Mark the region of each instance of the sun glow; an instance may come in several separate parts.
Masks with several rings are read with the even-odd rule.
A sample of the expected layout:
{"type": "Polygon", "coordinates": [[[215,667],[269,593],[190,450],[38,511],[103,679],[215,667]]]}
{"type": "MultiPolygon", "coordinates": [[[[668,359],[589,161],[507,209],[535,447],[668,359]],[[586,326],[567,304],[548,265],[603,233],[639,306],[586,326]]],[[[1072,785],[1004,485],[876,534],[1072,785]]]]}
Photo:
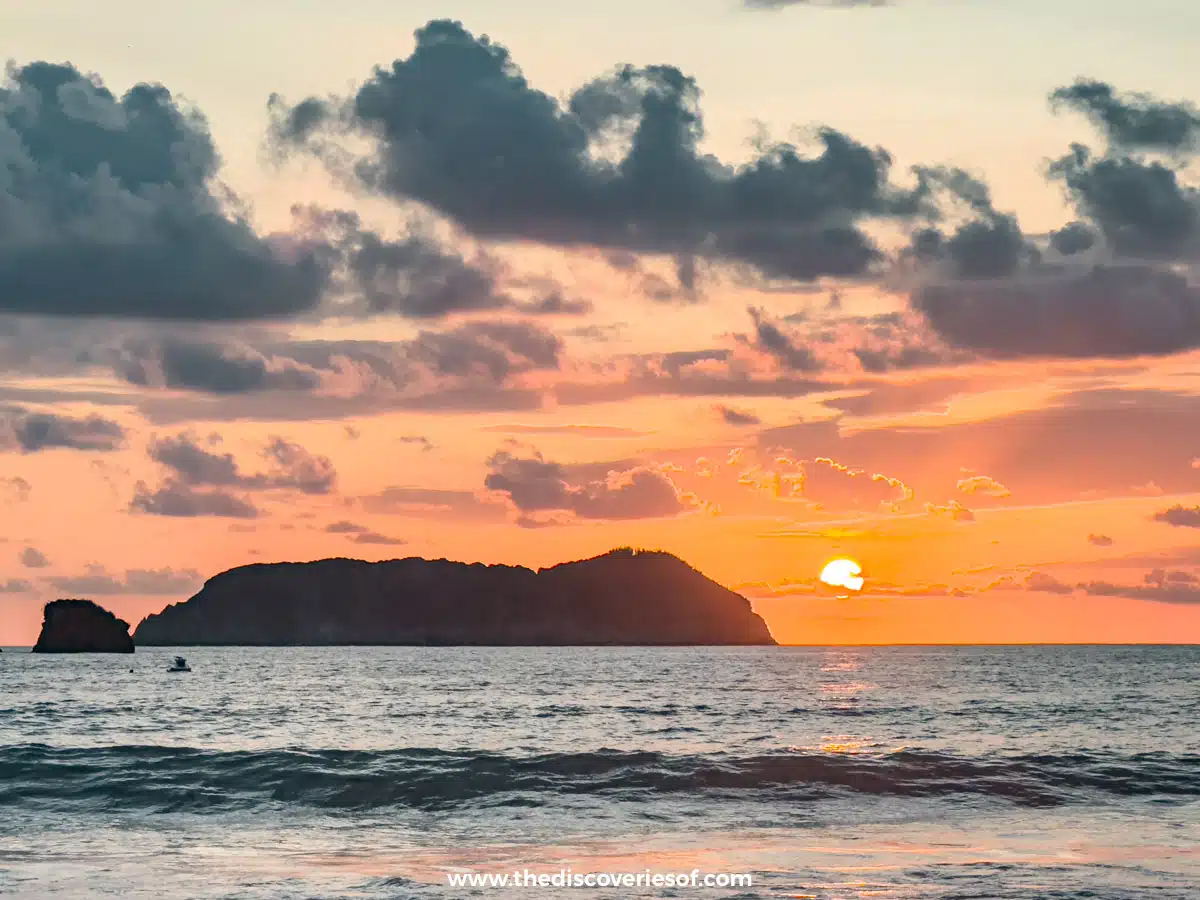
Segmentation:
{"type": "Polygon", "coordinates": [[[865,581],[861,576],[861,567],[852,560],[844,558],[837,558],[826,564],[820,575],[821,582],[834,587],[842,588],[853,591],[860,591],[865,581]]]}

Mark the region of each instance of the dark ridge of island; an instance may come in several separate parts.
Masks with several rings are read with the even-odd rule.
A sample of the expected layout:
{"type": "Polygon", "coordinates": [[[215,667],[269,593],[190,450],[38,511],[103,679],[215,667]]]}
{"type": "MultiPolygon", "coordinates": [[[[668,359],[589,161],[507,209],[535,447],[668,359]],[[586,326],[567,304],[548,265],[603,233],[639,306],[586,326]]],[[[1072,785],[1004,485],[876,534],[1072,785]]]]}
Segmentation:
{"type": "Polygon", "coordinates": [[[135,653],[134,641],[129,632],[129,624],[92,601],[84,599],[60,599],[47,603],[44,608],[42,628],[32,653],[135,653]]]}
{"type": "Polygon", "coordinates": [[[253,564],[232,569],[210,579],[194,597],[146,617],[135,630],[135,641],[141,646],[186,646],[475,645],[479,646],[696,645],[775,645],[774,639],[747,599],[715,583],[670,553],[622,548],[597,557],[543,569],[413,558],[374,562],[340,558],[298,563],[253,564]]]}

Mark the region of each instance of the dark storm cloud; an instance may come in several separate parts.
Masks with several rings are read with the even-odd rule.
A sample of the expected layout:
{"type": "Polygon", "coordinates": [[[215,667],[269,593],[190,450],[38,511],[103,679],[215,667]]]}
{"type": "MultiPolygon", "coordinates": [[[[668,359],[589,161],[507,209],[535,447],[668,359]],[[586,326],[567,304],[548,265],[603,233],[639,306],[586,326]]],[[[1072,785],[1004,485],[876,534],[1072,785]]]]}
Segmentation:
{"type": "Polygon", "coordinates": [[[1052,249],[1063,256],[1069,256],[1087,251],[1096,244],[1096,233],[1086,224],[1079,222],[1072,222],[1067,225],[1052,232],[1049,237],[1049,243],[1052,249]]]}
{"type": "Polygon", "coordinates": [[[1120,94],[1109,84],[1091,79],[1080,79],[1070,86],[1057,89],[1051,95],[1052,104],[1082,113],[1102,132],[1113,147],[1129,150],[1154,150],[1170,152],[1200,149],[1200,110],[1187,102],[1165,102],[1143,93],[1120,94]]]}
{"type": "Polygon", "coordinates": [[[1178,527],[1200,528],[1200,506],[1189,508],[1180,505],[1176,505],[1156,513],[1153,517],[1155,521],[1178,527]]]}
{"type": "Polygon", "coordinates": [[[536,315],[554,315],[573,316],[586,315],[594,310],[594,304],[587,300],[566,298],[560,290],[554,290],[541,297],[518,305],[518,310],[524,313],[536,315]]]}
{"type": "Polygon", "coordinates": [[[115,451],[124,444],[125,431],[117,422],[95,415],[78,418],[60,414],[32,412],[18,407],[0,408],[0,450],[17,449],[26,454],[55,448],[103,452],[115,451]]]}
{"type": "Polygon", "coordinates": [[[531,372],[558,369],[563,341],[535,321],[513,320],[470,321],[442,330],[422,330],[409,339],[392,342],[364,340],[289,340],[266,337],[242,342],[176,337],[127,340],[111,351],[89,351],[127,381],[157,388],[187,389],[207,397],[163,396],[121,401],[135,404],[155,424],[174,424],[197,418],[210,421],[244,419],[286,421],[376,413],[386,409],[524,409],[538,406],[539,395],[511,386],[514,379],[531,372]]]}
{"type": "MultiPolygon", "coordinates": [[[[437,19],[417,31],[414,53],[380,68],[349,98],[310,99],[293,106],[273,96],[271,144],[279,153],[314,152],[337,172],[378,195],[426,203],[477,236],[663,253],[686,259],[698,255],[746,264],[773,278],[810,279],[828,274],[857,275],[880,256],[858,225],[863,218],[911,214],[921,198],[889,185],[890,157],[827,127],[816,131],[819,152],[813,157],[784,142],[762,146],[751,163],[731,168],[697,149],[704,134],[697,83],[672,66],[622,67],[583,86],[564,104],[531,86],[503,46],[472,34],[457,22],[437,19]],[[340,138],[366,135],[375,141],[375,153],[358,158],[339,144],[340,138]]],[[[692,266],[680,267],[685,281],[692,266]]]]}
{"type": "Polygon", "coordinates": [[[194,434],[184,433],[179,435],[152,441],[149,450],[150,458],[169,470],[172,477],[189,486],[232,487],[248,490],[294,490],[303,493],[318,495],[331,493],[336,483],[336,472],[329,457],[314,455],[299,445],[277,437],[271,439],[262,454],[268,462],[269,470],[263,473],[245,474],[231,453],[215,453],[203,447],[194,434]]]}
{"type": "Polygon", "coordinates": [[[920,185],[919,194],[939,196],[962,221],[949,236],[939,227],[926,227],[915,232],[908,254],[922,262],[945,262],[951,274],[962,279],[1000,278],[1014,274],[1027,262],[1036,258],[1036,251],[1026,238],[1014,216],[995,209],[988,185],[975,176],[959,168],[943,167],[917,167],[916,172],[920,185]]]}
{"type": "Polygon", "coordinates": [[[1048,170],[1050,177],[1063,185],[1068,198],[1080,215],[1094,223],[1115,253],[1133,258],[1153,260],[1170,260],[1195,253],[1200,225],[1200,195],[1195,188],[1181,183],[1179,171],[1158,161],[1148,161],[1129,156],[1097,156],[1086,146],[1075,144],[1067,154],[1052,163],[1048,170]]]}
{"type": "Polygon", "coordinates": [[[408,340],[394,343],[363,341],[320,341],[280,343],[269,348],[277,357],[288,355],[296,364],[326,371],[349,367],[363,372],[393,388],[399,388],[429,377],[444,379],[473,379],[499,385],[515,375],[537,370],[553,370],[559,367],[562,342],[556,335],[536,323],[513,319],[467,322],[442,331],[423,330],[408,340]]]}
{"type": "Polygon", "coordinates": [[[1078,143],[1047,167],[1047,176],[1062,186],[1079,219],[1051,233],[1045,242],[1063,261],[1048,264],[1012,220],[995,215],[986,186],[957,170],[919,169],[921,180],[933,192],[941,190],[973,211],[974,218],[950,237],[931,227],[916,233],[908,255],[919,260],[947,260],[958,280],[926,282],[915,289],[910,302],[949,345],[994,357],[1049,356],[1114,358],[1175,353],[1200,347],[1200,290],[1176,264],[1194,260],[1200,250],[1200,191],[1184,182],[1184,169],[1146,155],[1155,152],[1183,153],[1197,150],[1200,117],[1192,106],[1160,102],[1145,95],[1121,95],[1100,82],[1080,81],[1051,93],[1052,106],[1082,111],[1107,136],[1109,147],[1101,155],[1078,143]]]}
{"type": "MultiPolygon", "coordinates": [[[[243,472],[232,454],[215,452],[206,448],[194,434],[185,432],[176,436],[153,440],[149,448],[149,457],[168,471],[160,486],[152,490],[145,482],[138,482],[130,506],[133,511],[169,517],[198,517],[255,518],[261,513],[251,500],[234,492],[285,490],[314,495],[333,493],[338,475],[328,457],[312,454],[301,446],[278,437],[271,438],[260,455],[267,461],[267,471],[251,474],[243,472]]],[[[210,447],[220,443],[219,437],[214,436],[207,441],[210,447]]]]}
{"type": "Polygon", "coordinates": [[[791,371],[808,372],[818,372],[822,367],[809,348],[798,344],[777,325],[769,320],[761,309],[748,308],[755,327],[755,338],[751,345],[777,360],[783,368],[791,371]]]}
{"type": "Polygon", "coordinates": [[[320,385],[320,373],[287,359],[270,359],[252,348],[167,338],[157,344],[147,341],[130,341],[122,348],[115,370],[127,381],[135,385],[194,390],[214,394],[235,394],[266,390],[313,390],[320,385]]]}
{"type": "Polygon", "coordinates": [[[295,206],[293,232],[263,237],[251,226],[247,205],[217,181],[221,162],[203,115],[182,105],[161,85],[138,84],[119,97],[98,79],[69,66],[39,62],[12,68],[0,86],[0,311],[49,316],[102,317],[221,322],[330,314],[359,316],[389,314],[426,319],[461,311],[511,305],[511,299],[497,288],[497,269],[485,259],[471,262],[417,229],[391,240],[365,227],[354,212],[295,206]]]}
{"type": "Polygon", "coordinates": [[[924,314],[941,338],[951,345],[993,357],[1052,356],[1079,358],[1171,354],[1200,346],[1200,288],[1193,286],[1185,276],[1163,268],[1132,264],[1126,265],[1099,265],[1068,274],[1026,275],[1011,279],[970,283],[933,284],[916,290],[911,300],[915,309],[924,314]]]}
{"type": "Polygon", "coordinates": [[[533,369],[554,369],[558,367],[561,342],[555,335],[532,324],[516,321],[468,322],[456,330],[441,332],[424,331],[404,346],[405,358],[443,376],[465,376],[484,371],[494,382],[502,382],[511,375],[533,369]]]}
{"type": "Polygon", "coordinates": [[[554,512],[570,512],[579,518],[616,520],[675,516],[691,507],[665,473],[648,467],[637,466],[620,471],[611,471],[598,478],[578,478],[573,468],[546,460],[538,453],[522,458],[502,450],[488,460],[489,472],[483,484],[487,489],[507,494],[514,506],[523,513],[554,512]]]}
{"type": "Polygon", "coordinates": [[[457,312],[493,309],[513,305],[514,301],[497,287],[501,266],[484,256],[469,262],[462,255],[443,246],[432,236],[414,228],[398,239],[388,239],[364,226],[357,212],[342,210],[328,210],[313,206],[296,205],[292,211],[302,231],[322,248],[334,272],[334,283],[353,304],[344,300],[333,311],[353,315],[395,314],[415,319],[433,319],[457,312]]]}
{"type": "Polygon", "coordinates": [[[0,90],[0,310],[47,315],[142,317],[162,319],[236,320],[285,316],[313,309],[318,305],[327,280],[326,266],[310,253],[287,262],[244,219],[226,211],[229,205],[213,179],[221,163],[204,118],[180,105],[162,85],[138,84],[118,98],[98,80],[70,66],[40,62],[10,68],[0,90]]]}

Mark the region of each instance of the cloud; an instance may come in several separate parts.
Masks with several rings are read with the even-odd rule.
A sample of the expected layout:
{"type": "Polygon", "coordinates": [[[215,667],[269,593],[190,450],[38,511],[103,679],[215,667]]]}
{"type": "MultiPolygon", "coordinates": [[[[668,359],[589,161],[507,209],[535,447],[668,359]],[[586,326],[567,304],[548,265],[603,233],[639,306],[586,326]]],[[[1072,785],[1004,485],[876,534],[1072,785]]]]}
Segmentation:
{"type": "Polygon", "coordinates": [[[1158,161],[1148,161],[1125,155],[1097,157],[1086,145],[1074,144],[1068,153],[1051,164],[1048,171],[1051,177],[1060,183],[1079,214],[1095,223],[1113,251],[1125,257],[1150,260],[1171,260],[1194,252],[1199,225],[1197,190],[1181,183],[1178,171],[1158,161]]]}
{"type": "Polygon", "coordinates": [[[1152,517],[1155,521],[1178,527],[1187,527],[1200,528],[1200,506],[1188,508],[1178,504],[1157,513],[1152,517]]]}
{"type": "Polygon", "coordinates": [[[138,84],[118,98],[95,76],[86,75],[70,65],[36,62],[10,69],[0,88],[0,199],[0,311],[44,315],[131,317],[185,320],[243,320],[287,316],[317,307],[327,282],[326,266],[313,254],[301,253],[289,261],[270,240],[258,235],[216,181],[220,158],[201,113],[184,107],[162,85],[138,84]]]}
{"type": "Polygon", "coordinates": [[[140,404],[144,416],[157,423],[221,419],[299,420],[342,417],[394,408],[481,408],[506,403],[505,409],[538,405],[539,395],[509,391],[504,397],[499,388],[530,373],[559,369],[563,341],[539,323],[518,319],[470,320],[441,330],[423,329],[407,340],[294,340],[265,338],[244,342],[180,338],[128,341],[112,351],[92,350],[94,356],[112,358],[112,367],[125,380],[155,388],[185,389],[205,395],[197,398],[182,396],[143,399],[140,404]]]}
{"type": "Polygon", "coordinates": [[[579,299],[567,299],[561,290],[556,288],[537,299],[518,304],[517,309],[524,314],[539,315],[580,316],[588,314],[594,310],[594,305],[591,301],[579,299]]]}
{"type": "Polygon", "coordinates": [[[130,341],[122,348],[116,368],[119,375],[130,383],[142,386],[196,390],[218,395],[267,390],[294,390],[311,391],[319,386],[321,379],[317,371],[284,357],[268,357],[250,347],[198,342],[169,338],[156,344],[146,341],[130,341]]]}
{"type": "Polygon", "coordinates": [[[1039,571],[1029,572],[1025,582],[1025,590],[1035,592],[1053,593],[1062,595],[1073,593],[1075,589],[1071,585],[1061,582],[1053,576],[1039,571]]]}
{"type": "Polygon", "coordinates": [[[1049,236],[1049,243],[1051,248],[1061,255],[1065,257],[1085,252],[1095,246],[1097,239],[1097,234],[1093,229],[1084,223],[1075,221],[1051,232],[1049,236]]]}
{"type": "Polygon", "coordinates": [[[1083,80],[1050,93],[1052,107],[1082,112],[1108,139],[1107,151],[1099,154],[1079,142],[1045,168],[1048,180],[1061,186],[1078,219],[1049,234],[1042,247],[1022,235],[1016,221],[993,210],[986,185],[958,170],[917,168],[929,190],[947,192],[972,212],[951,239],[932,227],[916,232],[909,256],[919,261],[939,260],[949,264],[949,277],[919,279],[909,302],[950,346],[993,358],[1056,356],[1074,358],[1172,354],[1200,347],[1200,289],[1181,265],[1200,258],[1200,189],[1184,181],[1189,169],[1174,162],[1200,151],[1200,113],[1188,104],[1163,102],[1142,94],[1122,95],[1103,82],[1083,80]],[[1166,152],[1175,161],[1154,158],[1166,152]]]}
{"type": "Polygon", "coordinates": [[[374,494],[355,498],[354,502],[370,513],[421,518],[443,517],[458,521],[487,522],[495,523],[505,521],[508,515],[508,506],[499,502],[494,502],[471,491],[398,486],[392,486],[374,494]]]}
{"type": "Polygon", "coordinates": [[[1078,585],[1079,589],[1092,596],[1111,596],[1138,599],[1171,604],[1186,605],[1200,604],[1200,579],[1188,572],[1155,569],[1146,575],[1142,584],[1125,585],[1102,581],[1083,582],[1078,585]]]}
{"type": "Polygon", "coordinates": [[[406,544],[406,540],[390,537],[375,531],[363,525],[346,520],[342,520],[328,525],[323,529],[326,533],[347,535],[353,543],[367,545],[387,545],[396,546],[406,544]]]}
{"type": "Polygon", "coordinates": [[[762,310],[753,307],[748,309],[755,327],[755,339],[752,345],[775,359],[785,370],[805,372],[814,372],[820,370],[821,366],[808,348],[795,341],[776,324],[770,321],[762,310]]]}
{"type": "Polygon", "coordinates": [[[151,490],[145,482],[139,481],[135,487],[135,493],[129,507],[132,511],[167,517],[217,517],[247,519],[259,517],[260,512],[250,501],[226,491],[217,490],[199,491],[177,479],[168,478],[156,489],[151,490]]]}
{"type": "Polygon", "coordinates": [[[480,431],[513,434],[566,434],[588,438],[629,438],[645,436],[650,433],[625,427],[576,424],[552,425],[514,425],[484,426],[480,431]]]}
{"type": "Polygon", "coordinates": [[[963,169],[943,166],[916,166],[921,194],[940,198],[940,205],[927,217],[933,219],[944,218],[947,212],[958,222],[955,230],[948,234],[941,226],[929,225],[918,230],[912,236],[911,246],[900,256],[926,264],[938,263],[952,276],[968,280],[1007,277],[1017,272],[1027,263],[1039,258],[1035,247],[1026,239],[1014,215],[997,210],[993,204],[990,188],[982,180],[963,169]]]}
{"type": "Polygon", "coordinates": [[[152,440],[148,453],[151,459],[168,469],[172,478],[187,486],[226,487],[247,490],[293,490],[313,495],[330,494],[336,485],[337,474],[329,457],[314,455],[299,445],[279,437],[271,437],[261,455],[268,461],[268,472],[244,474],[232,454],[211,452],[200,445],[199,439],[193,434],[185,432],[176,436],[152,440]]]}
{"type": "Polygon", "coordinates": [[[859,392],[855,396],[843,397],[832,397],[821,401],[824,406],[841,411],[853,416],[875,416],[927,411],[944,412],[954,397],[969,392],[978,384],[969,379],[958,377],[936,377],[918,381],[899,383],[879,381],[863,381],[845,385],[845,389],[859,392]]]}
{"type": "MultiPolygon", "coordinates": [[[[356,211],[328,210],[314,206],[295,205],[292,212],[309,245],[324,248],[340,300],[330,311],[343,315],[394,314],[414,319],[436,319],[453,313],[495,309],[516,303],[497,286],[502,266],[482,253],[470,262],[456,251],[443,247],[433,235],[412,225],[399,239],[391,240],[365,227],[356,211]]],[[[526,313],[562,313],[563,307],[539,309],[536,305],[522,308],[526,313]]]]}
{"type": "Polygon", "coordinates": [[[954,521],[965,522],[972,522],[976,519],[974,512],[964,506],[956,500],[951,500],[943,506],[926,501],[924,508],[927,514],[937,517],[948,517],[954,521]]]}
{"type": "Polygon", "coordinates": [[[752,412],[739,410],[722,404],[717,404],[714,408],[721,419],[727,424],[738,426],[745,426],[761,424],[761,420],[757,415],[752,412]]]}
{"type": "Polygon", "coordinates": [[[982,475],[972,475],[958,481],[956,487],[962,492],[969,495],[981,495],[999,498],[1011,496],[1011,491],[991,477],[982,475]]]}
{"type": "Polygon", "coordinates": [[[1142,355],[1168,355],[1200,346],[1200,290],[1179,273],[1149,266],[1131,265],[1097,265],[1069,273],[1029,274],[1011,279],[973,283],[930,284],[916,291],[911,302],[923,314],[940,337],[953,346],[999,359],[1040,356],[1121,358],[1142,355]]]}
{"type": "Polygon", "coordinates": [[[665,254],[679,259],[680,288],[688,289],[695,256],[747,266],[769,277],[806,280],[826,275],[861,275],[882,256],[859,226],[863,219],[910,214],[918,199],[889,185],[890,156],[828,127],[816,130],[817,153],[808,157],[793,144],[762,142],[753,160],[735,168],[698,151],[704,134],[697,83],[672,66],[622,66],[586,84],[563,103],[530,85],[504,46],[448,20],[434,20],[416,31],[413,54],[380,67],[348,98],[308,98],[292,106],[273,96],[270,147],[282,157],[299,152],[317,155],[333,171],[361,188],[404,204],[416,200],[446,216],[476,236],[665,254]],[[348,145],[366,137],[371,152],[358,156],[348,145]]]}
{"type": "Polygon", "coordinates": [[[963,496],[956,487],[963,467],[982,469],[1029,505],[1132,495],[1131,486],[1153,480],[1167,496],[1195,492],[1195,472],[1188,465],[1200,443],[1200,396],[1172,391],[1098,388],[1065,393],[1036,408],[992,415],[976,421],[947,422],[940,417],[926,417],[923,423],[814,421],[764,429],[754,436],[758,445],[777,457],[777,447],[796,460],[825,456],[853,462],[859,469],[900,475],[922,500],[963,496]]]}
{"type": "Polygon", "coordinates": [[[1108,536],[1100,534],[1089,534],[1087,537],[1088,542],[1096,546],[1112,546],[1114,542],[1112,538],[1108,536]]]}
{"type": "Polygon", "coordinates": [[[428,452],[434,449],[435,446],[430,439],[422,435],[403,435],[397,438],[397,441],[404,444],[416,445],[424,452],[428,452]]]}
{"type": "Polygon", "coordinates": [[[28,547],[23,550],[19,556],[19,560],[24,567],[29,568],[44,568],[49,566],[50,562],[46,556],[39,550],[33,547],[28,547]]]}
{"type": "Polygon", "coordinates": [[[328,525],[324,528],[325,532],[335,534],[357,534],[366,533],[370,530],[365,526],[351,522],[347,520],[342,520],[328,525]]]}
{"type": "Polygon", "coordinates": [[[889,371],[933,366],[967,360],[972,354],[957,353],[946,347],[921,318],[907,312],[895,312],[866,316],[840,316],[809,323],[803,319],[786,326],[767,317],[763,310],[751,307],[748,311],[755,326],[754,335],[734,334],[735,349],[746,348],[738,355],[731,353],[724,357],[730,370],[745,363],[753,364],[755,356],[768,361],[781,373],[854,372],[884,373],[889,371]],[[747,349],[753,353],[750,359],[743,359],[747,349]]]}
{"type": "Polygon", "coordinates": [[[42,579],[58,591],[80,595],[144,595],[148,596],[190,594],[203,583],[203,577],[194,569],[178,570],[167,567],[159,569],[129,569],[122,578],[108,572],[103,565],[88,565],[85,574],[73,576],[48,576],[42,579]]]}
{"type": "Polygon", "coordinates": [[[1124,149],[1142,149],[1168,151],[1200,150],[1200,110],[1188,102],[1164,102],[1144,93],[1119,94],[1110,84],[1092,79],[1079,79],[1072,85],[1055,90],[1051,95],[1052,104],[1082,113],[1101,130],[1112,145],[1124,149]]]}
{"type": "Polygon", "coordinates": [[[32,491],[32,486],[27,480],[19,476],[0,477],[0,497],[5,497],[11,502],[25,502],[30,498],[32,491]]]}
{"type": "Polygon", "coordinates": [[[9,578],[9,579],[0,581],[0,594],[33,593],[35,589],[33,584],[29,580],[9,578]]]}
{"type": "Polygon", "coordinates": [[[26,454],[56,448],[103,452],[115,451],[124,444],[125,431],[117,422],[95,415],[79,418],[51,413],[33,412],[20,407],[0,408],[0,450],[15,448],[26,454]]]}
{"type": "Polygon", "coordinates": [[[697,505],[695,499],[682,494],[667,475],[660,470],[644,466],[611,469],[599,477],[590,477],[578,467],[571,468],[546,460],[536,451],[530,456],[522,458],[501,450],[488,460],[489,473],[483,484],[488,489],[506,494],[516,508],[524,514],[544,512],[569,512],[582,519],[603,519],[618,520],[675,516],[697,505]]]}
{"type": "Polygon", "coordinates": [[[352,543],[363,545],[375,545],[398,546],[408,543],[406,540],[387,536],[371,530],[367,530],[356,534],[352,539],[352,543]]]}

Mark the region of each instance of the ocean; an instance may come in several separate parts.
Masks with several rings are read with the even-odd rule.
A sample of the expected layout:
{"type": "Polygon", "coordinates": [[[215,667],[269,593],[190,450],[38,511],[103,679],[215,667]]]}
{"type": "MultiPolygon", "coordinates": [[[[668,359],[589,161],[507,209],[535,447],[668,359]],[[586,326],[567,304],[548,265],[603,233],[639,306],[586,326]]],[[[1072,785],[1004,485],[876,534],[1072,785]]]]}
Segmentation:
{"type": "Polygon", "coordinates": [[[8,648],[0,657],[0,895],[37,898],[362,898],[557,897],[830,898],[1193,900],[1200,896],[1200,647],[1049,647],[609,648],[250,648],[142,649],[132,656],[37,656],[8,648]],[[510,873],[532,881],[526,886],[451,886],[449,877],[510,873]],[[726,879],[664,887],[666,873],[726,879]],[[174,651],[188,656],[190,675],[164,672],[174,651]],[[550,883],[585,876],[584,887],[550,883]]]}

